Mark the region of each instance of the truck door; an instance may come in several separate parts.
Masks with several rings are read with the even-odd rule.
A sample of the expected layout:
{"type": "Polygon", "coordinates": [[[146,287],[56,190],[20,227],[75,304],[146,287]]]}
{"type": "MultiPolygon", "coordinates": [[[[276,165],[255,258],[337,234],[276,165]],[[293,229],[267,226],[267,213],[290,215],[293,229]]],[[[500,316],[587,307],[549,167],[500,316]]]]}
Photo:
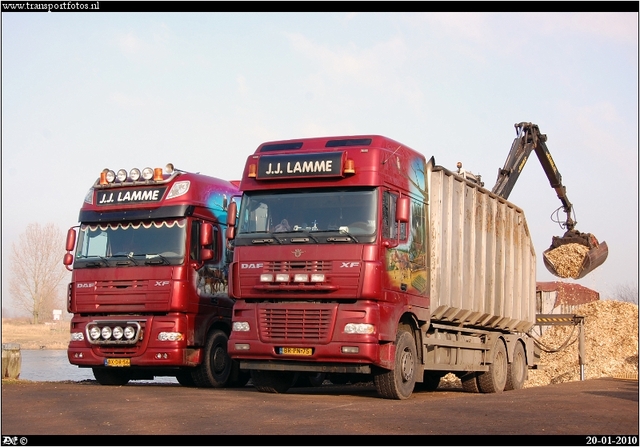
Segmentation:
{"type": "Polygon", "coordinates": [[[407,222],[398,221],[396,210],[400,193],[389,190],[383,193],[382,218],[382,236],[386,274],[386,281],[385,288],[398,292],[421,296],[425,296],[428,291],[428,280],[426,240],[426,223],[425,219],[426,205],[420,200],[410,198],[410,215],[407,222]]]}

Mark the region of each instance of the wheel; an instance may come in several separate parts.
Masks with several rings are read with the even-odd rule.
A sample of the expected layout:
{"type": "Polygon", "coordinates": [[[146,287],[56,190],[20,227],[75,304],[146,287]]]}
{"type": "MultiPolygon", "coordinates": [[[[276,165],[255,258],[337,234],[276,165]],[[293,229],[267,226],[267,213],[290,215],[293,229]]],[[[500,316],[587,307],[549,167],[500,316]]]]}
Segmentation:
{"type": "Polygon", "coordinates": [[[488,371],[479,372],[477,375],[478,386],[480,391],[484,393],[498,393],[504,391],[507,380],[507,359],[506,348],[502,339],[498,339],[492,350],[492,360],[488,371]]]}
{"type": "Polygon", "coordinates": [[[425,371],[423,377],[423,383],[416,382],[415,386],[415,390],[426,391],[434,391],[438,388],[440,381],[444,374],[437,372],[425,371]]]}
{"type": "Polygon", "coordinates": [[[375,374],[374,379],[374,383],[379,394],[384,398],[401,400],[406,399],[412,394],[415,384],[415,377],[417,370],[417,352],[414,340],[411,334],[405,329],[400,328],[396,337],[396,348],[394,366],[394,370],[388,370],[375,374]]]}
{"type": "Polygon", "coordinates": [[[460,377],[463,389],[466,392],[475,393],[479,393],[480,391],[477,380],[477,372],[470,372],[465,374],[460,377]]]}
{"type": "Polygon", "coordinates": [[[177,373],[176,374],[176,378],[179,384],[186,387],[195,387],[196,385],[193,379],[192,372],[193,371],[187,370],[182,370],[177,373]]]}
{"type": "Polygon", "coordinates": [[[527,378],[528,369],[527,368],[525,351],[522,343],[518,342],[517,343],[514,350],[512,362],[507,366],[507,379],[505,387],[505,390],[511,390],[522,389],[527,378]]]}
{"type": "Polygon", "coordinates": [[[199,387],[218,388],[226,386],[230,378],[232,367],[232,363],[227,351],[228,336],[221,330],[214,330],[209,334],[204,351],[204,358],[201,364],[196,367],[191,374],[195,385],[199,387]]]}
{"type": "Polygon", "coordinates": [[[274,371],[252,370],[251,373],[251,379],[255,388],[260,392],[273,393],[285,393],[288,389],[292,387],[297,377],[294,372],[286,371],[274,371]]]}
{"type": "Polygon", "coordinates": [[[127,373],[125,371],[113,369],[105,368],[92,368],[93,374],[95,378],[99,384],[104,385],[113,386],[126,385],[130,380],[127,373]]]}

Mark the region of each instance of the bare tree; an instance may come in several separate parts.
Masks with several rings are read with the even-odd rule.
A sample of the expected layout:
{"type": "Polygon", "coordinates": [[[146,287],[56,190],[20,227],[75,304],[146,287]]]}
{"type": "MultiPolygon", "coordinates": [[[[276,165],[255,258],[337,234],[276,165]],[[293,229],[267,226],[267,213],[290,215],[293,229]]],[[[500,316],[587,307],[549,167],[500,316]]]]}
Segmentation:
{"type": "Polygon", "coordinates": [[[613,299],[619,301],[626,302],[638,305],[638,286],[636,282],[635,284],[629,283],[626,284],[622,284],[617,286],[613,294],[613,299]]]}
{"type": "Polygon", "coordinates": [[[11,276],[9,284],[9,288],[14,304],[31,315],[33,324],[37,324],[47,316],[52,315],[53,308],[60,308],[60,285],[66,275],[66,271],[61,261],[65,252],[64,247],[65,238],[62,232],[53,223],[42,226],[36,222],[27,226],[25,232],[20,235],[18,243],[12,243],[11,262],[11,276]]]}

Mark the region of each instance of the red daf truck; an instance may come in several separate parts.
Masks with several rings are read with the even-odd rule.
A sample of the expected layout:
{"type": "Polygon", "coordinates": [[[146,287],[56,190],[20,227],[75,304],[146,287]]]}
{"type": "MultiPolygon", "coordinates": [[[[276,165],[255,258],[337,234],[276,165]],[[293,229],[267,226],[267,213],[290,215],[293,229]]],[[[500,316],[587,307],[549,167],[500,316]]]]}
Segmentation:
{"type": "Polygon", "coordinates": [[[124,385],[130,380],[152,379],[156,376],[175,376],[181,385],[205,387],[244,386],[249,379],[228,356],[227,349],[233,303],[227,292],[228,264],[232,258],[226,239],[227,206],[240,195],[237,184],[203,175],[176,170],[170,163],[166,168],[119,170],[104,170],[87,194],[79,215],[80,227],[73,227],[68,231],[64,263],[72,272],[72,280],[68,287],[67,308],[73,314],[68,355],[70,363],[83,368],[92,368],[96,380],[102,385],[124,385]]]}
{"type": "Polygon", "coordinates": [[[460,377],[467,392],[493,392],[521,388],[536,359],[533,340],[526,334],[535,323],[535,253],[523,211],[479,184],[435,164],[406,145],[380,135],[363,135],[264,142],[248,157],[240,185],[243,195],[239,209],[232,203],[228,215],[228,237],[234,241],[234,259],[230,269],[229,294],[236,299],[228,354],[251,373],[253,385],[261,392],[285,393],[301,375],[313,379],[327,377],[336,384],[372,380],[382,398],[407,399],[416,387],[435,390],[441,377],[451,371],[460,377]]]}

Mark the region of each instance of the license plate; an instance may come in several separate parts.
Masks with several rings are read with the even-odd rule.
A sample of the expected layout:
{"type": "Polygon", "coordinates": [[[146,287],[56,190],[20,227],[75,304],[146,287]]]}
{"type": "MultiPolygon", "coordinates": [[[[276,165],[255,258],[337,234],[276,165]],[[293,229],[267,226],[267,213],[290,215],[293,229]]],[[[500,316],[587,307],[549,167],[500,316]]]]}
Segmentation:
{"type": "Polygon", "coordinates": [[[130,359],[128,358],[110,358],[105,360],[105,366],[116,367],[129,367],[130,365],[130,359]]]}
{"type": "Polygon", "coordinates": [[[312,348],[308,348],[288,347],[282,347],[281,350],[281,354],[289,355],[310,356],[312,355],[312,348]]]}

